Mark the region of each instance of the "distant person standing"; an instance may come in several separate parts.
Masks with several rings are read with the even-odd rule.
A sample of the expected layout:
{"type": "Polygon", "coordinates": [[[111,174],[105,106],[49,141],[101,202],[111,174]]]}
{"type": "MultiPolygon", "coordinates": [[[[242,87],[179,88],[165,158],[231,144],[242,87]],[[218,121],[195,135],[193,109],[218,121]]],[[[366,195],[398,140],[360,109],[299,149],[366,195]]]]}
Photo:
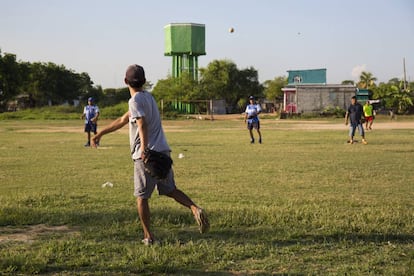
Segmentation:
{"type": "Polygon", "coordinates": [[[260,123],[258,115],[262,112],[260,105],[255,103],[255,100],[253,96],[249,96],[249,102],[250,102],[247,106],[245,112],[245,118],[244,122],[246,123],[247,121],[247,128],[249,131],[252,145],[255,141],[253,133],[253,127],[257,132],[259,136],[259,140],[258,141],[261,145],[262,141],[262,138],[260,130],[260,123]]]}
{"type": "Polygon", "coordinates": [[[94,104],[94,100],[91,96],[88,99],[88,105],[85,106],[82,114],[81,119],[85,119],[85,125],[84,130],[87,134],[87,141],[85,145],[83,146],[88,147],[92,144],[90,142],[91,136],[91,132],[93,132],[96,136],[97,130],[97,122],[99,115],[99,110],[98,106],[94,104]]]}
{"type": "Polygon", "coordinates": [[[358,131],[362,138],[362,143],[367,145],[367,141],[365,139],[365,135],[363,126],[361,122],[361,120],[363,113],[363,109],[362,105],[357,102],[356,96],[351,97],[351,105],[349,106],[345,116],[345,125],[348,125],[348,119],[350,122],[349,135],[349,139],[348,143],[352,144],[355,142],[354,139],[355,131],[358,127],[358,131]]]}
{"type": "Polygon", "coordinates": [[[365,129],[368,130],[372,130],[372,126],[374,117],[373,111],[373,107],[370,103],[368,99],[363,107],[363,109],[365,120],[365,129]]]}

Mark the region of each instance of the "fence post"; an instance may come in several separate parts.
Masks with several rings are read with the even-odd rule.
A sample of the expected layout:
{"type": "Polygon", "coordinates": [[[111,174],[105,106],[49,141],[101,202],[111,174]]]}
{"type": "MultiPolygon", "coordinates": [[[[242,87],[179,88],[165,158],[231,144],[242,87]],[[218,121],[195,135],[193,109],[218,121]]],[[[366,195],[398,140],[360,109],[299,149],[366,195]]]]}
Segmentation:
{"type": "Polygon", "coordinates": [[[163,112],[164,106],[163,99],[161,99],[161,118],[163,121],[163,112]]]}
{"type": "Polygon", "coordinates": [[[213,121],[214,120],[213,113],[214,113],[213,110],[213,101],[214,100],[210,99],[210,110],[211,120],[213,121]]]}

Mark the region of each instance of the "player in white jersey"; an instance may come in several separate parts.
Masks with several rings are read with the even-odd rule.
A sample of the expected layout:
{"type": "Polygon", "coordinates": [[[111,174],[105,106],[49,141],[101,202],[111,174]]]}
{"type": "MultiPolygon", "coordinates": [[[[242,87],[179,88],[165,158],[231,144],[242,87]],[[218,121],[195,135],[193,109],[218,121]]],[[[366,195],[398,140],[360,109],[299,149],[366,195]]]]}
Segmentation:
{"type": "Polygon", "coordinates": [[[253,133],[253,127],[257,132],[259,136],[258,142],[261,144],[262,142],[262,138],[260,128],[260,121],[258,116],[261,112],[261,108],[259,104],[255,104],[255,100],[253,96],[249,96],[249,102],[250,102],[247,106],[245,112],[245,118],[244,122],[246,123],[247,121],[247,128],[249,131],[252,145],[255,141],[253,133]]]}
{"type": "Polygon", "coordinates": [[[97,132],[97,123],[100,112],[98,106],[94,104],[94,100],[91,96],[88,99],[88,105],[84,107],[83,113],[81,117],[81,119],[85,119],[85,125],[84,130],[87,134],[87,141],[85,145],[85,147],[89,147],[90,145],[91,134],[89,133],[93,132],[95,135],[97,132]]]}

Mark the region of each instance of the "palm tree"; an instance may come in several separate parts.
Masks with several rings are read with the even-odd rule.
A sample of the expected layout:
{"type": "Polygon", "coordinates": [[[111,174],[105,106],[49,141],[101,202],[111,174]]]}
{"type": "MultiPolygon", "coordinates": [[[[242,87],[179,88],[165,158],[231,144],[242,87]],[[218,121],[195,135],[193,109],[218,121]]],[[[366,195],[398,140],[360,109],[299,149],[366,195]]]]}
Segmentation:
{"type": "Polygon", "coordinates": [[[364,89],[369,89],[375,87],[375,81],[377,81],[377,78],[372,75],[372,73],[363,71],[360,76],[360,80],[358,84],[358,87],[364,89]]]}

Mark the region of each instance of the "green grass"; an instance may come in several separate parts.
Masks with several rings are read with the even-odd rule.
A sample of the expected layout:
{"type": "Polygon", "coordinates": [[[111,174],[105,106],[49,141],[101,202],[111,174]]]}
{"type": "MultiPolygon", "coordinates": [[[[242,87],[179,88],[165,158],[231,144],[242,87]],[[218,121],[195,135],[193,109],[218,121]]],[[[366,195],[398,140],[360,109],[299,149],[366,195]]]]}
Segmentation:
{"type": "Polygon", "coordinates": [[[128,136],[125,130],[105,136],[100,149],[84,148],[83,126],[81,120],[49,121],[0,121],[0,235],[23,233],[30,234],[29,227],[44,224],[50,226],[66,226],[71,230],[39,233],[26,241],[12,239],[0,241],[0,274],[119,275],[131,274],[228,275],[249,274],[253,275],[288,274],[412,275],[414,271],[414,129],[376,130],[367,134],[368,145],[345,143],[348,130],[316,130],[284,129],[288,125],[299,124],[295,120],[286,123],[268,119],[262,121],[264,144],[250,145],[247,131],[241,121],[164,121],[166,134],[173,151],[176,184],[208,212],[212,228],[208,234],[199,234],[190,212],[170,199],[154,194],[150,202],[153,230],[160,241],[159,245],[145,247],[140,243],[142,235],[132,191],[132,162],[129,156],[128,136]],[[101,188],[105,181],[113,182],[114,188],[101,188]],[[176,158],[180,152],[186,156],[182,159],[176,158]]]}

